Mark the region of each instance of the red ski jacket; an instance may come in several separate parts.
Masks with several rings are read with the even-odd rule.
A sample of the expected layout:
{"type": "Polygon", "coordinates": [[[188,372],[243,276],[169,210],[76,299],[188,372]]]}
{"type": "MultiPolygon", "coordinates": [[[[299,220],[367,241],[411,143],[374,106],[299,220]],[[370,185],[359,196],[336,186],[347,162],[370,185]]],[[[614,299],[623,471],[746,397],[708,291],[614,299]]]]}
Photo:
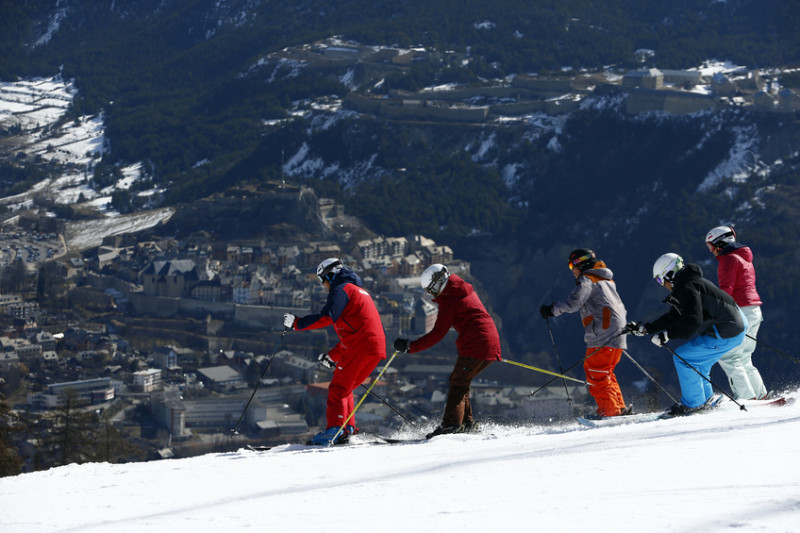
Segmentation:
{"type": "Polygon", "coordinates": [[[717,257],[718,263],[718,275],[719,287],[725,292],[732,296],[734,300],[740,307],[758,305],[762,304],[756,289],[756,276],[753,264],[753,253],[749,247],[737,243],[733,243],[725,247],[717,257]]]}
{"type": "Polygon", "coordinates": [[[452,326],[457,332],[456,346],[459,355],[476,359],[495,361],[501,361],[500,339],[494,321],[485,309],[473,287],[457,275],[451,274],[445,288],[440,295],[431,301],[439,306],[438,316],[432,330],[418,339],[411,342],[409,352],[414,353],[422,351],[434,345],[444,338],[452,326]]]}
{"type": "Polygon", "coordinates": [[[338,362],[344,357],[355,355],[380,355],[382,360],[386,358],[386,344],[385,335],[378,311],[369,293],[361,287],[362,281],[355,273],[344,267],[332,280],[326,303],[320,313],[298,318],[295,322],[295,330],[317,329],[332,325],[340,341],[328,353],[331,359],[338,362]]]}

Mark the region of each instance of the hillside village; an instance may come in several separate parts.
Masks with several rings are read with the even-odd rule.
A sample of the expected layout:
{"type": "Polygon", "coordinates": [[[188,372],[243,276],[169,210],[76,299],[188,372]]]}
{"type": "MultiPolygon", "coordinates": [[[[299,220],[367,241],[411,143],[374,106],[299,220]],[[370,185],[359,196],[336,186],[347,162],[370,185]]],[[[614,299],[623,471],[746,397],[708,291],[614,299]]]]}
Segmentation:
{"type": "MultiPolygon", "coordinates": [[[[2,390],[27,426],[16,442],[28,470],[58,458],[60,419],[66,404],[97,416],[91,424],[111,423],[149,458],[190,455],[242,445],[242,441],[268,443],[304,440],[315,431],[324,412],[329,374],[317,365],[316,356],[336,344],[335,333],[325,330],[282,335],[282,313],[307,314],[321,309],[327,295],[314,276],[316,265],[327,257],[338,256],[361,276],[379,308],[389,344],[399,335],[419,336],[432,328],[437,309],[419,287],[419,274],[432,263],[444,263],[468,279],[470,264],[453,257],[452,249],[420,235],[405,237],[373,237],[352,242],[332,234],[331,240],[297,243],[271,243],[263,240],[218,242],[201,232],[186,240],[124,236],[106,238],[103,245],[75,255],[49,260],[47,270],[53,292],[45,298],[83,310],[83,319],[61,317],[56,306],[39,304],[30,292],[3,295],[0,309],[9,325],[0,337],[0,367],[6,380],[2,390]],[[268,371],[245,415],[243,409],[267,365],[268,371]],[[230,432],[242,415],[239,435],[232,439],[230,432]]],[[[399,358],[361,409],[359,425],[370,430],[434,421],[443,404],[454,351],[451,338],[425,355],[399,358]]],[[[546,420],[570,414],[564,386],[550,387],[531,397],[531,388],[484,382],[477,385],[473,400],[484,416],[546,420]]],[[[354,223],[334,201],[320,198],[315,212],[326,228],[347,228],[354,223]]],[[[303,196],[309,190],[280,184],[280,195],[303,196]]],[[[569,390],[574,399],[586,395],[580,387],[569,390]]]]}

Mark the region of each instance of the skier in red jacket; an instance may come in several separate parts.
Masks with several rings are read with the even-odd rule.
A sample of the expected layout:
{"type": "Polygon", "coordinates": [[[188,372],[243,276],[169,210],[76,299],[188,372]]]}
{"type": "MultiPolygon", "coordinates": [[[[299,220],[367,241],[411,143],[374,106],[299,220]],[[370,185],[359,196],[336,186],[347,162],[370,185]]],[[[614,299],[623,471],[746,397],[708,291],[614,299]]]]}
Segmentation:
{"type": "MultiPolygon", "coordinates": [[[[362,280],[336,258],[328,258],[317,267],[317,275],[320,281],[329,291],[326,303],[319,313],[300,317],[288,313],[284,315],[284,326],[289,329],[302,330],[318,329],[332,325],[340,341],[329,352],[320,354],[317,359],[321,365],[334,371],[328,390],[326,417],[327,421],[326,430],[314,436],[310,441],[314,444],[327,445],[354,410],[353,392],[372,372],[382,359],[386,359],[386,344],[385,335],[378,311],[370,295],[362,286],[362,280]]],[[[336,444],[346,442],[350,435],[357,432],[354,416],[337,439],[336,444]]]]}
{"type": "Polygon", "coordinates": [[[473,418],[469,395],[472,380],[493,362],[501,360],[500,338],[494,322],[471,285],[455,274],[451,274],[444,265],[434,264],[426,269],[421,276],[422,287],[434,297],[432,302],[438,304],[439,310],[436,321],[431,331],[414,341],[398,337],[394,342],[394,349],[400,352],[414,353],[422,351],[441,341],[452,327],[458,333],[456,344],[458,354],[453,371],[449,379],[449,390],[441,424],[426,438],[442,434],[464,432],[476,429],[477,425],[473,418]]]}
{"type": "Polygon", "coordinates": [[[760,399],[768,397],[762,377],[752,362],[752,354],[756,347],[756,337],[762,321],[761,301],[755,285],[756,277],[753,262],[753,254],[750,248],[737,242],[734,229],[725,225],[710,229],[706,237],[706,244],[718,261],[718,281],[720,289],[731,295],[747,319],[748,325],[744,341],[737,347],[721,357],[719,363],[728,377],[730,385],[736,399],[760,399]]]}

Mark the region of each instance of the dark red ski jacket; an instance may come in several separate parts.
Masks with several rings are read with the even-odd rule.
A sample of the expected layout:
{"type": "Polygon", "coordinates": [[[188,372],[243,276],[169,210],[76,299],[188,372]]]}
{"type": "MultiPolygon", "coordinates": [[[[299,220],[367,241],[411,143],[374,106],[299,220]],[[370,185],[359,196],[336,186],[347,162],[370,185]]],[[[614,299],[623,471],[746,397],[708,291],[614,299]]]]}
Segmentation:
{"type": "Polygon", "coordinates": [[[440,295],[431,301],[439,306],[438,315],[433,329],[429,332],[411,343],[409,352],[414,353],[422,351],[434,345],[444,338],[452,326],[457,332],[456,346],[459,356],[492,361],[501,361],[500,338],[494,322],[471,285],[455,274],[451,274],[445,288],[440,295]]]}

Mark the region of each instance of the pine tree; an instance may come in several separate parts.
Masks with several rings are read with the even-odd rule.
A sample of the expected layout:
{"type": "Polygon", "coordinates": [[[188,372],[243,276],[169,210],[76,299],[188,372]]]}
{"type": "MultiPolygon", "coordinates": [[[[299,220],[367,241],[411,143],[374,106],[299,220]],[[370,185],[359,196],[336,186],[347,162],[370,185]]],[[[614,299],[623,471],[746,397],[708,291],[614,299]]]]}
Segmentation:
{"type": "Polygon", "coordinates": [[[16,448],[13,443],[13,436],[23,430],[22,424],[18,416],[10,411],[9,407],[5,401],[5,397],[0,394],[0,477],[11,476],[19,474],[22,470],[22,461],[16,448]]]}

